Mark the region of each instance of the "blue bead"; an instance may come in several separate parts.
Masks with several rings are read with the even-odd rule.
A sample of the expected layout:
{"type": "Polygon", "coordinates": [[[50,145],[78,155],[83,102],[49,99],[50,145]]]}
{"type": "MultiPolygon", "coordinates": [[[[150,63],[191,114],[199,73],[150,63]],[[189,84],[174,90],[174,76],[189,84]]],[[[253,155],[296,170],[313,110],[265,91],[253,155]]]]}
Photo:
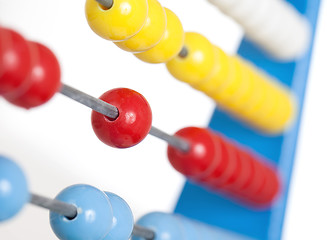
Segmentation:
{"type": "Polygon", "coordinates": [[[185,240],[201,240],[203,239],[208,240],[227,239],[240,240],[244,240],[249,239],[239,235],[228,231],[199,222],[187,218],[179,215],[174,215],[178,218],[179,218],[183,227],[183,231],[185,238],[185,240]]]}
{"type": "Polygon", "coordinates": [[[53,212],[50,212],[50,223],[53,230],[57,237],[62,240],[102,240],[112,227],[113,221],[113,214],[111,205],[108,198],[105,193],[92,186],[79,184],[80,185],[74,185],[67,188],[60,192],[56,198],[58,200],[73,204],[78,208],[78,215],[73,219],[69,219],[63,216],[53,212]]]}
{"type": "MultiPolygon", "coordinates": [[[[184,236],[183,235],[181,223],[176,217],[170,214],[163,213],[157,212],[153,212],[144,216],[137,221],[137,224],[152,230],[155,232],[155,239],[153,240],[185,240],[184,236]]],[[[143,240],[143,238],[133,236],[132,240],[143,240]]]]}
{"type": "MultiPolygon", "coordinates": [[[[182,227],[183,235],[184,235],[186,240],[198,240],[202,239],[202,237],[198,229],[197,223],[184,217],[180,215],[175,215],[176,218],[180,220],[182,227]]],[[[203,239],[205,239],[204,237],[203,239]]]]}
{"type": "Polygon", "coordinates": [[[108,197],[113,209],[113,224],[112,228],[109,232],[109,234],[102,240],[127,240],[130,238],[133,228],[134,224],[134,220],[132,212],[128,204],[121,198],[113,193],[105,192],[108,197]]]}
{"type": "Polygon", "coordinates": [[[19,166],[11,160],[5,157],[0,156],[0,222],[8,219],[16,215],[29,200],[30,197],[27,184],[27,181],[23,172],[19,166]]]}

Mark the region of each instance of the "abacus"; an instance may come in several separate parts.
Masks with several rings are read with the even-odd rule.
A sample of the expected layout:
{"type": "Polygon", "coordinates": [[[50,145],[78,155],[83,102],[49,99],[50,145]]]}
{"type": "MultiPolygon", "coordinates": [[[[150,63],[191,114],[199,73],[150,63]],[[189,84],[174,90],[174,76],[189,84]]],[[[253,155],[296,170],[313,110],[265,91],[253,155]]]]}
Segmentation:
{"type": "MultiPolygon", "coordinates": [[[[192,201],[200,201],[193,196],[206,198],[208,194],[218,198],[219,200],[215,199],[215,203],[216,207],[218,206],[218,211],[223,213],[222,208],[226,208],[223,203],[231,204],[237,208],[244,208],[244,205],[241,205],[233,203],[230,198],[234,198],[238,201],[245,203],[249,202],[255,205],[255,207],[263,203],[264,208],[266,204],[271,204],[272,200],[275,199],[277,194],[280,190],[280,181],[278,180],[277,171],[275,171],[273,166],[268,165],[266,159],[262,159],[257,153],[252,154],[246,146],[250,146],[253,145],[247,141],[254,133],[255,137],[257,134],[261,140],[262,136],[253,131],[253,128],[246,126],[241,125],[240,129],[237,120],[221,113],[219,113],[218,121],[222,121],[220,126],[213,126],[213,128],[221,131],[218,131],[229,137],[227,138],[223,137],[207,130],[199,128],[186,128],[176,133],[176,137],[169,136],[156,128],[152,127],[150,132],[149,123],[145,124],[148,127],[144,131],[141,139],[143,139],[148,132],[154,135],[162,138],[167,141],[171,145],[169,151],[168,149],[168,154],[173,166],[179,171],[183,173],[191,179],[191,182],[202,183],[209,183],[209,193],[208,191],[208,187],[205,191],[202,187],[199,188],[198,186],[188,182],[181,198],[177,207],[176,211],[182,213],[187,216],[208,222],[213,225],[217,225],[224,226],[219,223],[219,217],[215,218],[218,223],[213,223],[210,221],[201,219],[201,215],[206,213],[202,213],[198,216],[194,216],[193,214],[197,215],[196,211],[190,213],[187,209],[185,213],[183,208],[188,209],[188,204],[192,204],[192,201]],[[262,172],[267,172],[264,177],[267,181],[275,187],[264,189],[273,189],[273,192],[266,192],[263,199],[263,195],[258,194],[258,195],[248,190],[244,191],[247,196],[243,196],[244,192],[240,192],[240,185],[245,186],[245,183],[241,181],[242,180],[237,181],[238,177],[235,177],[231,175],[227,175],[227,179],[220,180],[224,182],[214,181],[221,175],[218,170],[217,166],[213,167],[213,161],[218,161],[209,159],[217,159],[216,157],[214,158],[210,157],[210,154],[216,156],[217,152],[212,153],[208,152],[209,156],[206,156],[205,161],[209,161],[208,165],[201,163],[202,165],[197,166],[193,167],[187,167],[184,162],[186,158],[184,152],[188,152],[192,147],[189,143],[194,141],[191,136],[195,134],[195,132],[203,136],[203,139],[200,140],[202,145],[209,146],[205,144],[213,144],[216,148],[219,143],[221,152],[221,145],[224,150],[230,153],[226,157],[222,157],[222,162],[227,159],[227,166],[230,166],[233,161],[239,162],[234,166],[237,166],[242,161],[246,167],[248,161],[255,164],[251,167],[256,169],[256,165],[261,171],[254,171],[258,173],[262,172]],[[223,187],[223,197],[220,197],[210,191],[214,188],[217,188],[221,190],[221,183],[225,186],[226,186],[227,182],[231,186],[223,187]],[[240,135],[240,131],[246,131],[248,135],[244,134],[242,137],[247,139],[245,140],[240,139],[236,136],[234,136],[233,131],[238,131],[235,135],[240,135]],[[238,140],[244,147],[239,145],[239,143],[230,143],[231,139],[238,140]],[[230,160],[232,155],[236,155],[238,160],[230,160]],[[186,195],[190,194],[189,191],[191,191],[192,200],[188,199],[186,195]],[[226,129],[226,123],[231,124],[236,124],[234,127],[233,125],[226,129]],[[198,190],[201,194],[195,194],[198,190]],[[225,198],[227,195],[229,198],[227,201],[225,198]],[[274,180],[269,180],[269,176],[274,180]],[[207,169],[209,165],[210,169],[207,169]]],[[[66,85],[62,85],[61,92],[65,95],[70,97],[76,100],[80,99],[80,101],[92,108],[96,111],[101,113],[94,113],[92,119],[93,126],[96,133],[101,140],[109,145],[117,147],[128,147],[140,141],[140,139],[135,141],[131,144],[127,144],[127,146],[123,146],[118,143],[112,143],[113,138],[109,140],[105,137],[101,136],[101,127],[100,128],[100,133],[97,133],[97,126],[99,122],[103,121],[103,114],[104,114],[113,119],[117,118],[117,112],[112,114],[111,116],[111,112],[115,112],[115,104],[112,106],[83,94],[83,93],[66,85]],[[80,98],[81,94],[84,97],[80,98]],[[92,104],[89,104],[91,100],[92,104]]],[[[265,120],[272,115],[267,115],[266,117],[261,119],[257,122],[254,121],[253,126],[258,127],[262,130],[267,130],[267,132],[279,132],[286,127],[284,124],[289,122],[289,116],[293,115],[293,101],[290,100],[290,110],[286,110],[288,118],[278,123],[278,116],[273,118],[277,121],[277,124],[272,127],[265,124],[265,120]]],[[[243,60],[239,60],[238,58],[232,58],[231,56],[230,61],[231,66],[235,67],[235,69],[240,68],[243,70],[238,70],[243,73],[244,69],[252,74],[253,70],[253,66],[251,66],[247,63],[243,65],[243,60]]],[[[276,87],[276,85],[270,85],[269,80],[266,84],[266,88],[270,89],[271,88],[278,96],[282,96],[281,99],[288,99],[287,95],[288,96],[286,89],[282,86],[283,87],[276,87]],[[279,90],[283,90],[280,93],[279,90]]],[[[230,97],[234,100],[234,95],[230,95],[229,92],[226,99],[224,94],[221,101],[227,104],[222,106],[235,106],[237,106],[237,103],[233,102],[230,97]]],[[[192,41],[199,41],[206,42],[195,34],[186,34],[185,43],[191,44],[192,41]],[[193,40],[197,38],[201,40],[193,40]]],[[[179,58],[184,58],[192,54],[192,47],[181,49],[181,45],[178,50],[181,50],[179,54],[179,58]]],[[[253,111],[250,111],[250,113],[243,115],[241,113],[241,118],[245,118],[246,121],[251,124],[251,119],[253,120],[258,112],[257,110],[253,111]],[[250,114],[255,113],[254,116],[250,114]],[[247,116],[251,116],[248,119],[247,116]]],[[[258,181],[257,184],[261,186],[255,186],[251,183],[249,184],[254,188],[256,193],[259,192],[261,193],[266,191],[261,190],[263,181],[260,176],[257,176],[258,181]]],[[[27,100],[21,101],[16,101],[10,97],[5,97],[17,105],[22,105],[27,108],[32,107],[29,105],[25,106],[27,100]]],[[[192,81],[192,85],[197,89],[205,87],[202,82],[198,84],[193,82],[192,81]]],[[[259,84],[261,77],[263,80],[267,77],[260,73],[256,78],[259,84]]],[[[93,0],[92,4],[102,4],[110,10],[110,6],[105,6],[106,2],[97,3],[93,0]]],[[[253,235],[249,234],[250,237],[262,239],[262,235],[253,235]]],[[[102,100],[107,101],[108,96],[106,96],[106,92],[101,98],[102,100]]],[[[199,161],[196,156],[192,159],[192,156],[186,160],[188,161],[191,159],[195,161],[199,161]]],[[[177,71],[176,75],[178,75],[179,70],[173,70],[167,65],[171,72],[177,71]]],[[[233,221],[235,221],[235,219],[239,219],[239,221],[245,221],[238,217],[234,216],[233,221]]],[[[205,232],[197,233],[197,235],[206,236],[205,232]]],[[[247,43],[242,44],[240,52],[244,47],[244,45],[248,47],[247,43]]],[[[206,200],[200,199],[202,203],[207,204],[206,200]]],[[[205,77],[205,81],[213,81],[209,78],[205,77]]],[[[172,63],[173,69],[178,63],[172,63]]],[[[240,83],[234,83],[233,77],[231,83],[238,85],[240,83]]],[[[244,235],[249,235],[246,233],[241,231],[240,233],[244,235]]],[[[203,91],[210,96],[212,95],[207,91],[203,91]]],[[[227,88],[230,87],[233,89],[232,85],[227,85],[227,88]]],[[[244,78],[235,78],[235,81],[244,78]]],[[[217,116],[217,111],[213,117],[216,118],[217,116]]],[[[190,226],[185,228],[191,231],[190,226]]],[[[237,116],[237,111],[232,113],[237,116]]],[[[243,181],[247,177],[243,175],[243,181]]],[[[155,218],[149,221],[155,222],[155,218]]],[[[212,234],[207,233],[209,238],[212,234]]],[[[248,58],[247,53],[243,55],[248,58]]],[[[253,209],[247,211],[252,213],[253,209]]],[[[209,211],[214,211],[214,207],[209,211]]],[[[168,221],[175,221],[168,217],[170,220],[168,221]]],[[[256,147],[251,146],[257,151],[256,147]]],[[[59,87],[58,85],[56,89],[58,91],[59,87]]],[[[295,127],[293,131],[297,132],[295,127]]],[[[203,81],[200,76],[199,80],[203,81]]],[[[249,44],[251,48],[254,46],[249,44]]],[[[264,61],[260,61],[262,65],[264,61]]],[[[217,72],[218,76],[221,72],[217,72]]],[[[138,103],[134,105],[140,106],[138,103]]],[[[142,109],[146,109],[146,107],[142,107],[142,109]]],[[[233,170],[234,176],[235,174],[235,170],[233,170]]],[[[122,111],[118,106],[119,111],[122,111]]],[[[275,111],[270,112],[273,114],[275,111]]],[[[222,233],[220,232],[217,237],[222,233]]],[[[268,234],[266,233],[259,233],[262,234],[268,234]]],[[[250,51],[254,51],[252,48],[250,51]]],[[[253,61],[259,65],[256,61],[253,61]]],[[[267,69],[264,66],[263,69],[267,69]]],[[[177,76],[176,76],[176,78],[181,78],[177,76]]],[[[202,46],[206,44],[201,44],[202,46]]],[[[110,90],[108,94],[110,95],[110,90]]],[[[150,117],[148,115],[147,119],[150,117]]],[[[231,230],[236,230],[232,228],[231,230]]],[[[211,86],[211,83],[208,85],[211,86]]],[[[234,111],[235,109],[232,107],[234,111]]],[[[254,182],[253,178],[252,182],[254,182]]],[[[289,99],[293,98],[291,97],[289,99]]]]}

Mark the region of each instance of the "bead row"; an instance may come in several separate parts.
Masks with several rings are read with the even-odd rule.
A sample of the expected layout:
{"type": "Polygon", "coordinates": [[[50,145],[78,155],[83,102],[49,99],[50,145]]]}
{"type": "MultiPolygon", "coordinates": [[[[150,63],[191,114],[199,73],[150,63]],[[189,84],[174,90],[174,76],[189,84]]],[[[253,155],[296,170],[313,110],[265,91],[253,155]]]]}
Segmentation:
{"type": "MultiPolygon", "coordinates": [[[[18,70],[10,72],[14,68],[7,67],[6,62],[13,63],[9,61],[4,61],[0,85],[0,89],[7,90],[2,92],[3,96],[8,100],[19,106],[27,108],[34,107],[44,103],[43,99],[47,99],[53,95],[57,90],[57,85],[61,85],[60,80],[60,70],[58,62],[53,53],[43,45],[36,43],[30,43],[26,41],[18,34],[10,30],[0,28],[0,30],[6,34],[0,36],[0,46],[11,45],[11,47],[3,48],[0,53],[1,59],[7,59],[4,57],[9,52],[14,55],[17,63],[7,66],[15,66],[23,65],[25,57],[30,60],[37,57],[38,61],[26,62],[30,69],[24,73],[28,76],[21,76],[18,70]],[[26,54],[22,57],[21,44],[23,47],[26,42],[33,47],[34,51],[30,53],[28,47],[26,54]],[[20,43],[4,40],[2,36],[20,39],[20,43]],[[26,81],[28,86],[32,86],[31,89],[35,89],[38,91],[27,91],[29,88],[25,88],[26,81]],[[21,94],[23,89],[28,93],[21,94]],[[10,100],[8,96],[16,100],[10,100]],[[44,98],[41,96],[49,96],[44,98]],[[56,86],[55,88],[49,86],[56,86]]],[[[140,94],[132,90],[124,88],[119,88],[110,90],[103,94],[99,100],[95,101],[84,94],[63,84],[61,88],[62,93],[80,102],[82,98],[87,102],[91,102],[91,108],[96,109],[99,104],[108,103],[117,110],[116,114],[108,116],[98,111],[93,111],[91,116],[93,130],[99,139],[104,143],[110,146],[118,148],[127,148],[135,145],[144,139],[151,129],[152,116],[150,107],[145,98],[140,94]]],[[[174,138],[170,147],[174,151],[179,151],[185,154],[185,158],[190,164],[189,168],[197,169],[199,163],[204,167],[203,171],[206,172],[212,169],[210,161],[217,161],[216,156],[206,155],[196,162],[192,162],[193,156],[197,154],[189,145],[195,146],[202,139],[201,135],[195,135],[195,139],[189,139],[188,134],[184,137],[177,134],[174,138]],[[177,148],[178,145],[172,144],[178,140],[186,144],[186,148],[177,148]]],[[[216,152],[217,145],[203,145],[207,152],[216,152]]],[[[229,168],[235,166],[234,162],[228,162],[229,156],[228,155],[225,164],[229,168]]],[[[203,181],[210,187],[212,187],[211,181],[203,181]]],[[[210,45],[203,44],[201,46],[210,48],[210,45]]],[[[203,39],[204,38],[196,33],[195,35],[203,39]]],[[[188,176],[188,172],[182,172],[188,176]]],[[[188,51],[193,51],[190,47],[188,51]]],[[[208,64],[208,70],[211,66],[208,64]]]]}
{"type": "Polygon", "coordinates": [[[154,127],[151,127],[152,119],[152,115],[150,106],[144,97],[139,93],[130,89],[124,88],[113,89],[105,93],[98,99],[88,95],[71,87],[61,83],[60,78],[60,67],[56,56],[45,46],[39,43],[27,41],[18,33],[9,29],[0,27],[0,95],[10,102],[17,106],[28,109],[42,105],[52,98],[54,94],[58,91],[64,95],[94,110],[92,114],[92,124],[94,131],[101,141],[110,146],[120,148],[125,148],[133,146],[139,143],[146,137],[148,133],[164,140],[176,147],[186,151],[189,147],[183,141],[167,134],[154,127]],[[134,121],[126,116],[133,117],[134,121]]]}
{"type": "MultiPolygon", "coordinates": [[[[244,237],[215,228],[179,215],[156,212],[149,213],[141,217],[134,226],[133,214],[128,204],[120,197],[114,193],[104,192],[92,186],[83,184],[77,184],[66,188],[59,193],[54,200],[75,207],[77,213],[72,217],[68,217],[59,213],[50,210],[50,224],[53,231],[60,240],[74,240],[78,239],[101,240],[107,240],[128,239],[132,236],[132,240],[139,240],[143,239],[156,240],[174,239],[185,240],[198,240],[203,239],[210,240],[218,239],[222,237],[237,239],[244,239],[244,237]]],[[[29,194],[26,178],[21,168],[14,162],[10,159],[0,155],[0,222],[6,221],[17,215],[28,201],[35,204],[36,200],[28,200],[35,194],[29,194]]]]}
{"type": "Polygon", "coordinates": [[[223,193],[223,194],[247,204],[253,207],[266,207],[272,204],[276,198],[280,190],[281,184],[276,170],[266,162],[248,151],[240,147],[223,137],[214,133],[207,129],[192,127],[187,127],[178,131],[175,135],[183,138],[190,142],[191,148],[189,152],[185,153],[168,146],[168,158],[174,168],[178,171],[185,175],[191,180],[206,186],[210,189],[223,193]]]}
{"type": "MultiPolygon", "coordinates": [[[[104,192],[92,186],[83,184],[78,184],[66,188],[59,193],[54,200],[73,205],[77,208],[77,213],[75,217],[69,218],[56,212],[50,211],[50,223],[53,231],[60,240],[74,240],[79,239],[102,240],[106,240],[129,239],[132,233],[134,221],[132,212],[127,203],[121,198],[115,194],[108,192],[104,192]]],[[[20,167],[10,159],[0,155],[0,222],[8,220],[18,214],[27,202],[31,201],[26,178],[20,167]]]]}
{"type": "Polygon", "coordinates": [[[132,52],[140,59],[146,62],[153,63],[160,63],[167,62],[178,54],[182,47],[184,39],[184,31],[181,23],[177,16],[172,11],[167,8],[163,8],[157,0],[114,0],[113,4],[110,8],[106,8],[101,4],[94,0],[87,0],[85,8],[87,21],[92,30],[100,36],[108,40],[114,41],[117,46],[126,51],[132,52]]]}
{"type": "Polygon", "coordinates": [[[265,132],[274,134],[281,132],[291,124],[296,112],[296,105],[293,97],[289,90],[270,77],[263,73],[254,66],[237,56],[229,56],[219,48],[213,45],[201,34],[190,32],[185,33],[179,19],[173,12],[166,8],[162,8],[156,0],[148,0],[148,5],[145,0],[114,0],[112,7],[106,9],[95,0],[86,0],[86,17],[91,28],[101,37],[114,41],[117,46],[123,49],[134,53],[137,58],[149,63],[165,63],[169,72],[177,79],[187,83],[196,89],[205,93],[224,109],[253,126],[265,132]],[[115,6],[128,5],[130,15],[126,15],[121,7],[119,12],[115,6]],[[139,23],[138,28],[134,27],[136,15],[138,20],[143,19],[143,25],[139,23]],[[116,34],[125,33],[120,38],[112,37],[111,31],[116,34]],[[149,42],[154,35],[158,35],[157,42],[153,41],[149,42]],[[120,23],[117,29],[116,23],[120,23]],[[142,48],[139,46],[147,46],[142,48]]]}
{"type": "Polygon", "coordinates": [[[226,14],[231,17],[244,28],[246,36],[267,51],[273,56],[279,59],[289,61],[302,56],[309,47],[311,28],[306,18],[303,17],[289,2],[281,0],[207,0],[210,2],[226,14]]]}
{"type": "Polygon", "coordinates": [[[60,67],[56,57],[49,49],[42,44],[25,40],[21,35],[14,31],[0,27],[0,93],[3,97],[14,105],[28,109],[39,106],[50,100],[55,93],[58,92],[61,86],[60,77],[60,67]]]}
{"type": "Polygon", "coordinates": [[[195,33],[186,33],[185,41],[185,45],[188,50],[188,54],[185,58],[179,56],[167,63],[167,67],[170,73],[178,79],[189,84],[194,88],[203,92],[215,100],[217,104],[234,115],[252,125],[268,133],[278,133],[282,131],[291,123],[294,118],[296,110],[296,105],[293,96],[285,87],[269,78],[266,74],[258,70],[251,64],[237,56],[230,56],[225,53],[217,46],[212,46],[208,40],[199,34],[195,33]],[[199,53],[203,56],[201,61],[197,60],[199,53]]]}
{"type": "MultiPolygon", "coordinates": [[[[170,214],[159,212],[151,212],[141,217],[137,222],[138,225],[151,229],[155,232],[155,240],[199,240],[205,239],[206,240],[228,239],[239,240],[247,240],[247,238],[238,234],[237,234],[201,223],[194,220],[189,219],[181,215],[175,214],[170,214]]],[[[132,240],[143,240],[142,238],[133,236],[132,240]]]]}

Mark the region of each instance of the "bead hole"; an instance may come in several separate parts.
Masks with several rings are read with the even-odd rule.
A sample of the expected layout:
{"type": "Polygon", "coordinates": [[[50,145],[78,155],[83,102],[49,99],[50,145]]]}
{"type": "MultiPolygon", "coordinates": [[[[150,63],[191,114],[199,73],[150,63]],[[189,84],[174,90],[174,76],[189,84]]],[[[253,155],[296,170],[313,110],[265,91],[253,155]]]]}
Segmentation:
{"type": "Polygon", "coordinates": [[[178,56],[181,58],[186,58],[188,54],[188,50],[185,45],[184,47],[183,45],[183,47],[180,52],[178,56]]]}
{"type": "Polygon", "coordinates": [[[99,0],[98,2],[101,9],[105,11],[111,9],[113,5],[113,0],[101,0],[101,1],[99,0]]]}
{"type": "Polygon", "coordinates": [[[116,118],[112,118],[104,115],[104,117],[108,120],[112,122],[116,120],[119,116],[119,110],[116,118]]]}
{"type": "Polygon", "coordinates": [[[78,212],[77,210],[74,216],[64,216],[67,220],[71,221],[75,219],[77,217],[78,213],[78,212]]]}
{"type": "Polygon", "coordinates": [[[72,217],[65,216],[66,219],[70,221],[74,220],[77,216],[78,214],[77,213],[72,217]]]}

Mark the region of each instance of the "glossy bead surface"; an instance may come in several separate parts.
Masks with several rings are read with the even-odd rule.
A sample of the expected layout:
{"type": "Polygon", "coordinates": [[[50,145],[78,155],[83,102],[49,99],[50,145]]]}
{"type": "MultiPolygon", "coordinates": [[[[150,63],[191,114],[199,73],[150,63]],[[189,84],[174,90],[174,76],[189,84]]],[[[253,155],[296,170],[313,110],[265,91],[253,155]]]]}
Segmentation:
{"type": "Polygon", "coordinates": [[[215,169],[211,175],[206,180],[209,185],[215,187],[213,188],[218,189],[220,190],[224,188],[235,175],[235,172],[237,172],[238,166],[238,162],[236,153],[235,149],[232,145],[232,144],[228,142],[224,139],[220,138],[221,143],[222,155],[222,160],[225,164],[221,165],[224,167],[215,169]]]}
{"type": "Polygon", "coordinates": [[[275,169],[272,169],[268,168],[266,169],[265,170],[265,176],[266,180],[264,185],[261,190],[257,193],[257,197],[255,199],[256,202],[264,206],[267,206],[271,204],[278,195],[280,190],[280,181],[277,174],[275,169]]]}
{"type": "Polygon", "coordinates": [[[16,93],[21,86],[28,84],[28,80],[27,77],[30,71],[31,65],[31,54],[29,46],[25,39],[17,33],[11,30],[3,28],[0,28],[0,95],[6,94],[10,93],[11,95],[16,93]]]}
{"type": "Polygon", "coordinates": [[[265,183],[264,168],[261,163],[256,160],[253,156],[250,156],[249,163],[253,166],[251,166],[253,169],[253,174],[248,183],[249,184],[247,184],[241,188],[240,193],[247,198],[252,198],[252,196],[254,196],[258,193],[265,183]]]}
{"type": "Polygon", "coordinates": [[[162,38],[166,28],[166,17],[165,10],[157,0],[148,0],[148,15],[144,25],[140,31],[134,36],[127,40],[119,42],[114,42],[117,46],[126,51],[135,52],[142,52],[147,50],[155,46],[162,38]]]}
{"type": "Polygon", "coordinates": [[[197,223],[186,218],[180,215],[176,214],[177,215],[174,215],[176,219],[180,221],[182,230],[183,231],[184,239],[189,240],[196,240],[203,239],[198,227],[197,223]]]}
{"type": "Polygon", "coordinates": [[[147,0],[113,0],[113,4],[111,8],[107,9],[95,0],[86,0],[85,11],[87,20],[89,25],[93,31],[101,37],[109,40],[116,41],[120,41],[125,40],[133,36],[139,32],[145,23],[148,13],[148,9],[147,0]]]}
{"type": "Polygon", "coordinates": [[[200,128],[192,127],[188,127],[182,129],[175,133],[175,135],[184,139],[190,144],[190,150],[186,152],[181,151],[171,146],[168,146],[167,154],[170,162],[175,169],[185,175],[192,178],[199,178],[204,177],[212,165],[217,165],[216,161],[220,161],[221,159],[217,157],[217,151],[215,141],[208,130],[200,128]]]}
{"type": "Polygon", "coordinates": [[[107,235],[113,224],[113,211],[108,198],[105,193],[96,188],[92,187],[93,186],[78,184],[80,185],[74,185],[67,188],[60,192],[55,199],[75,205],[78,209],[78,215],[73,219],[69,219],[63,216],[53,212],[50,212],[50,222],[52,229],[58,238],[62,240],[76,240],[83,239],[102,240],[106,234],[107,235]]]}
{"type": "Polygon", "coordinates": [[[11,218],[17,214],[29,200],[29,194],[28,190],[27,181],[23,172],[19,166],[11,160],[5,157],[0,155],[0,222],[7,220],[11,218]]]}
{"type": "Polygon", "coordinates": [[[142,141],[147,135],[151,129],[152,117],[151,109],[145,98],[139,93],[130,89],[124,88],[116,88],[108,91],[101,96],[100,99],[117,107],[120,115],[114,120],[92,110],[91,120],[93,129],[98,138],[104,143],[110,146],[118,148],[127,148],[135,145],[142,141]]]}
{"type": "Polygon", "coordinates": [[[143,61],[150,63],[161,63],[166,62],[170,60],[175,57],[179,53],[182,48],[184,41],[184,31],[181,23],[177,16],[170,10],[164,7],[166,13],[167,23],[166,29],[162,38],[158,44],[152,48],[144,52],[135,54],[136,57],[143,61]]]}
{"type": "Polygon", "coordinates": [[[232,101],[236,98],[235,93],[237,93],[244,80],[244,78],[241,73],[241,63],[238,59],[237,57],[229,57],[230,59],[229,61],[231,65],[229,69],[233,69],[229,76],[224,82],[220,88],[217,88],[216,94],[213,95],[216,101],[217,101],[224,104],[228,103],[232,101]]]}
{"type": "MultiPolygon", "coordinates": [[[[148,214],[147,214],[140,218],[137,222],[138,225],[142,226],[154,231],[155,233],[155,239],[153,240],[183,240],[184,238],[182,230],[182,226],[179,220],[173,215],[165,213],[157,212],[152,212],[148,214]]],[[[133,236],[132,240],[143,240],[144,238],[133,236]]]]}
{"type": "Polygon", "coordinates": [[[107,192],[104,193],[108,196],[108,197],[112,207],[113,211],[113,223],[112,227],[109,232],[103,240],[126,240],[130,238],[133,229],[134,223],[133,215],[131,210],[127,203],[121,198],[115,194],[107,192]]]}
{"type": "Polygon", "coordinates": [[[240,162],[239,166],[240,170],[238,174],[237,178],[234,179],[234,181],[230,187],[231,188],[233,192],[239,192],[240,190],[241,189],[249,183],[253,172],[248,154],[240,149],[239,148],[236,154],[237,154],[240,162]]]}
{"type": "Polygon", "coordinates": [[[39,106],[45,103],[51,99],[56,92],[58,92],[61,86],[60,77],[60,68],[59,63],[55,55],[48,48],[41,44],[33,42],[29,42],[30,46],[35,49],[35,54],[37,54],[37,60],[33,62],[30,73],[28,77],[29,85],[27,89],[18,96],[4,96],[7,100],[15,105],[28,109],[39,106]]]}
{"type": "Polygon", "coordinates": [[[170,61],[165,64],[168,70],[175,78],[179,80],[193,85],[205,80],[211,77],[213,73],[215,61],[215,57],[214,48],[210,41],[202,35],[198,33],[190,32],[186,32],[185,35],[184,48],[188,49],[187,50],[187,54],[184,58],[178,55],[170,61]]]}

